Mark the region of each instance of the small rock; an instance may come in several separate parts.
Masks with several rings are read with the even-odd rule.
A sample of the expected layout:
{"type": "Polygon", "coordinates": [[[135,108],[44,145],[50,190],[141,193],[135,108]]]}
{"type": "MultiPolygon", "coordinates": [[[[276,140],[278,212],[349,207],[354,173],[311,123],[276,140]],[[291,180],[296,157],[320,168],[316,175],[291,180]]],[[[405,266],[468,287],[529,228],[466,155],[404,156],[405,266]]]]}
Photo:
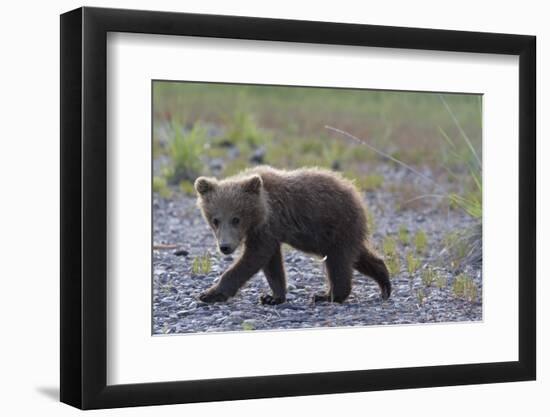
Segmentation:
{"type": "Polygon", "coordinates": [[[263,147],[259,147],[255,150],[254,151],[249,160],[253,163],[260,164],[264,163],[264,159],[266,151],[264,147],[262,146],[263,147]]]}
{"type": "Polygon", "coordinates": [[[173,254],[176,256],[186,256],[190,253],[188,251],[183,249],[175,250],[173,254]]]}
{"type": "Polygon", "coordinates": [[[238,147],[232,146],[231,148],[230,146],[227,152],[229,158],[231,159],[235,159],[240,156],[240,151],[238,147]]]}
{"type": "Polygon", "coordinates": [[[217,143],[219,147],[224,147],[229,148],[234,147],[234,143],[230,140],[229,139],[225,139],[217,143]]]}
{"type": "Polygon", "coordinates": [[[224,167],[224,163],[222,159],[220,158],[214,158],[209,162],[209,166],[212,171],[221,171],[223,168],[224,167]]]}

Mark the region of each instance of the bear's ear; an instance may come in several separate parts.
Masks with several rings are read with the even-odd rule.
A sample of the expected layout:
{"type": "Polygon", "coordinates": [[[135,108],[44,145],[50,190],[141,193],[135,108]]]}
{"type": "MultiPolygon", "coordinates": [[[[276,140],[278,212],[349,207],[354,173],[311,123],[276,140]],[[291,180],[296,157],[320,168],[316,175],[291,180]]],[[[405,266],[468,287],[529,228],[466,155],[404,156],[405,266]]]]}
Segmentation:
{"type": "Polygon", "coordinates": [[[246,180],[243,187],[245,192],[258,194],[260,191],[262,187],[263,183],[262,178],[258,175],[256,174],[246,180]]]}
{"type": "Polygon", "coordinates": [[[217,181],[212,178],[200,177],[195,180],[194,186],[196,190],[200,195],[204,195],[209,193],[215,190],[217,186],[217,181]]]}

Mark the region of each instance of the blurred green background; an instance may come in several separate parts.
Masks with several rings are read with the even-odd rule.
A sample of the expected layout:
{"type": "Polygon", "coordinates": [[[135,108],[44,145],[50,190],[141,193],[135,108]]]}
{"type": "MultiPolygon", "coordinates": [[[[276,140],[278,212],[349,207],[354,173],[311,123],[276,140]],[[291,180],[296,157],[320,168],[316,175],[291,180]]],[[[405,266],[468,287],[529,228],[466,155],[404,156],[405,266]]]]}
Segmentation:
{"type": "Polygon", "coordinates": [[[395,162],[378,154],[368,147],[345,136],[326,129],[327,125],[346,131],[394,158],[420,170],[437,182],[445,183],[448,188],[449,204],[462,205],[471,214],[481,216],[481,164],[482,100],[481,95],[345,89],[153,81],[153,129],[154,191],[167,197],[173,191],[193,194],[192,182],[198,175],[229,176],[256,164],[268,164],[278,168],[289,169],[305,166],[319,166],[341,171],[365,191],[391,185],[391,178],[387,178],[388,167],[397,166],[395,162]]]}

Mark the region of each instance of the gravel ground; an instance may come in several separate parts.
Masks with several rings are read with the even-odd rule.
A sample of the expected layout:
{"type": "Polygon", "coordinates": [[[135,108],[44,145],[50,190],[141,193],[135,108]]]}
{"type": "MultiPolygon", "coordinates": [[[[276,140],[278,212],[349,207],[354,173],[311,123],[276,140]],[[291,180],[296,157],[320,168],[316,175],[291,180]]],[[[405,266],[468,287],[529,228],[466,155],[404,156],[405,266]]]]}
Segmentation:
{"type": "MultiPolygon", "coordinates": [[[[211,285],[231,264],[240,253],[228,257],[217,253],[214,238],[201,216],[193,197],[176,192],[170,200],[154,195],[154,244],[176,244],[177,248],[153,250],[153,334],[281,329],[445,322],[482,321],[482,280],[480,268],[468,267],[466,271],[473,279],[478,291],[478,299],[472,302],[455,297],[452,290],[453,274],[443,267],[438,267],[439,274],[446,279],[443,288],[423,286],[419,273],[411,280],[406,271],[405,253],[401,253],[402,272],[392,278],[393,291],[390,300],[381,301],[378,287],[373,280],[358,273],[354,277],[352,294],[344,304],[312,303],[312,295],[324,289],[325,282],[323,264],[320,260],[289,248],[283,248],[288,285],[287,302],[277,306],[264,306],[259,303],[259,296],[270,291],[261,272],[254,276],[234,298],[225,303],[207,304],[198,301],[197,296],[211,285]],[[211,270],[207,275],[192,274],[193,259],[206,253],[210,254],[211,270]],[[425,297],[421,302],[418,291],[424,292],[425,297]]],[[[440,263],[443,237],[449,232],[472,227],[472,220],[458,210],[447,212],[441,209],[436,200],[425,200],[421,206],[413,209],[397,210],[394,195],[387,190],[365,193],[365,203],[376,219],[376,231],[372,237],[372,242],[380,248],[385,234],[396,234],[401,225],[406,225],[411,235],[421,228],[426,232],[429,242],[427,252],[420,257],[422,265],[440,263]]],[[[398,184],[407,183],[413,186],[416,180],[404,170],[386,167],[383,175],[398,184]]]]}

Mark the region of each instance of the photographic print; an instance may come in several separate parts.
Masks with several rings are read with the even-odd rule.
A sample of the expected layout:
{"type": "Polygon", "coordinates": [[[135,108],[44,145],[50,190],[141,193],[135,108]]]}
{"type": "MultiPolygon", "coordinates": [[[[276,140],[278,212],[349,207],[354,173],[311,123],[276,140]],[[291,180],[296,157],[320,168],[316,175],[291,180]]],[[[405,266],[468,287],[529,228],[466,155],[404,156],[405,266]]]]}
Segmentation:
{"type": "Polygon", "coordinates": [[[84,7],[61,15],[61,115],[60,400],[81,409],[90,409],[434,387],[536,380],[536,37],[522,35],[214,15],[84,7]],[[325,360],[339,345],[348,347],[337,361],[325,360]],[[205,367],[219,352],[220,341],[227,360],[205,367]],[[282,343],[294,348],[280,353],[282,343]]]}
{"type": "Polygon", "coordinates": [[[152,82],[152,172],[153,212],[152,331],[154,335],[208,332],[249,331],[482,321],[482,95],[467,94],[188,82],[156,80],[152,82]]]}

